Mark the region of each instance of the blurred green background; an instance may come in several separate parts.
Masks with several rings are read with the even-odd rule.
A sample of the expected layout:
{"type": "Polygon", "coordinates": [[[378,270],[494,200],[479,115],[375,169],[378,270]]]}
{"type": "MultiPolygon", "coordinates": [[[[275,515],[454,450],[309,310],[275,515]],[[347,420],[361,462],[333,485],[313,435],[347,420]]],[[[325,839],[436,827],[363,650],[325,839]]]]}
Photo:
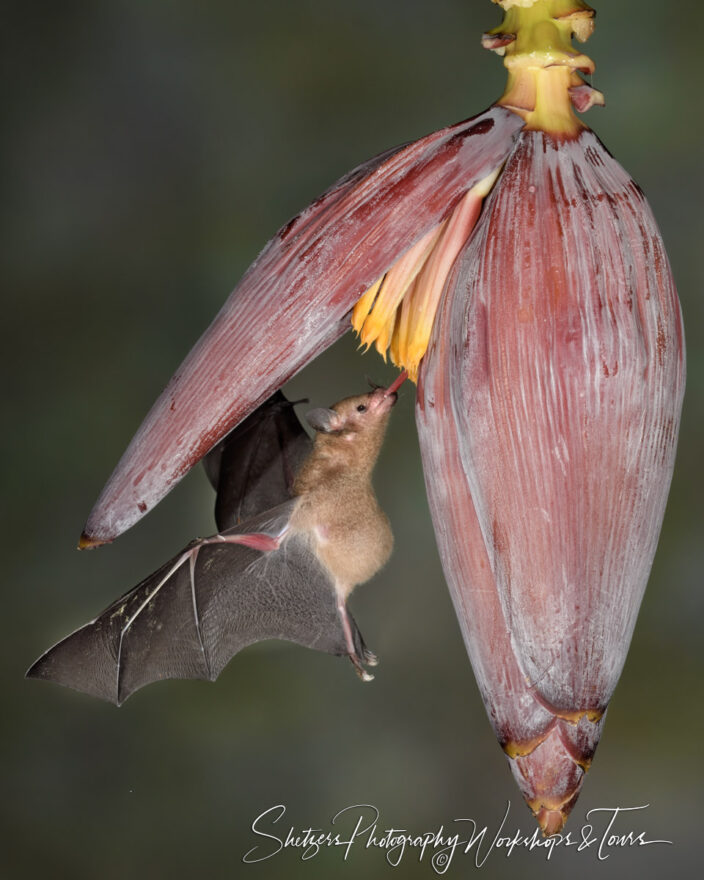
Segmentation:
{"type": "MultiPolygon", "coordinates": [[[[155,511],[114,545],[90,554],[74,552],[75,543],[91,504],[150,404],[270,234],[341,174],[370,155],[482,110],[502,91],[502,62],[479,47],[479,33],[499,22],[499,11],[484,0],[310,0],[302,2],[114,2],[5,3],[3,18],[3,345],[3,566],[0,872],[10,878],[234,877],[386,876],[392,870],[378,852],[327,852],[307,863],[294,850],[248,868],[240,860],[256,841],[248,827],[257,814],[278,803],[288,806],[283,825],[328,827],[331,816],[346,805],[371,802],[381,810],[381,824],[428,832],[461,816],[495,827],[511,800],[510,828],[534,828],[485,717],[437,559],[418,454],[410,386],[397,408],[375,482],[397,536],[393,561],[351,603],[366,638],[382,659],[375,683],[362,687],[344,661],[276,642],[253,647],[237,657],[216,684],[169,682],[140,691],[121,709],[22,677],[26,668],[51,643],[84,622],[196,535],[212,532],[212,492],[197,468],[155,511]]],[[[627,827],[674,841],[673,847],[632,848],[598,864],[594,852],[493,856],[483,871],[495,877],[614,877],[631,870],[643,877],[686,876],[700,858],[703,665],[701,648],[703,377],[702,350],[702,72],[692,37],[704,31],[701,2],[604,1],[588,51],[598,64],[593,83],[607,94],[608,107],[589,113],[589,122],[649,195],[668,247],[685,312],[690,372],[677,469],[656,562],[622,680],[612,703],[602,744],[569,827],[578,829],[590,807],[652,805],[627,827]]],[[[374,354],[360,359],[349,336],[290,383],[290,392],[324,405],[393,374],[374,354]]],[[[433,877],[429,864],[410,852],[399,869],[405,877],[433,877]]],[[[475,871],[470,859],[456,858],[449,875],[475,871]]]]}

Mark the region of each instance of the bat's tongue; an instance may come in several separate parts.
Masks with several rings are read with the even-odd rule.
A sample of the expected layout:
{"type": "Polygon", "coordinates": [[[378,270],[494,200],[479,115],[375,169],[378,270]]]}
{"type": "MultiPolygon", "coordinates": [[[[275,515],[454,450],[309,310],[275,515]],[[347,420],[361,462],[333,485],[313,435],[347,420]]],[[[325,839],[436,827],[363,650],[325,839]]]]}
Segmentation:
{"type": "Polygon", "coordinates": [[[408,378],[408,374],[406,370],[403,370],[396,379],[386,390],[384,394],[384,397],[395,395],[402,384],[408,378]]]}

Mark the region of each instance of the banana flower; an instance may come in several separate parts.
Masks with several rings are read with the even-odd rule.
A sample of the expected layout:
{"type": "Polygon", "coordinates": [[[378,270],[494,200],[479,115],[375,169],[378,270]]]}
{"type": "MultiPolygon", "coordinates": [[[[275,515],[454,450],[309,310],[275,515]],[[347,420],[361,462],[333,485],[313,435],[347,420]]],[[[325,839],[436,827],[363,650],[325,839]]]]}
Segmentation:
{"type": "Polygon", "coordinates": [[[154,405],[114,472],[87,521],[81,547],[110,542],[152,508],[223,435],[353,324],[363,344],[385,352],[417,382],[417,418],[427,489],[443,566],[486,710],[519,787],[546,835],[559,832],[573,806],[601,735],[606,709],[622,669],[656,546],[673,468],[684,382],[684,339],[677,296],[660,233],[641,190],[574,113],[604,101],[579,75],[593,72],[592,61],[573,47],[572,37],[584,42],[593,30],[593,11],[581,0],[495,0],[506,10],[502,24],[484,36],[482,44],[504,56],[509,82],[503,97],[485,113],[378,156],[351,172],[279,231],[255,261],[154,405]]]}

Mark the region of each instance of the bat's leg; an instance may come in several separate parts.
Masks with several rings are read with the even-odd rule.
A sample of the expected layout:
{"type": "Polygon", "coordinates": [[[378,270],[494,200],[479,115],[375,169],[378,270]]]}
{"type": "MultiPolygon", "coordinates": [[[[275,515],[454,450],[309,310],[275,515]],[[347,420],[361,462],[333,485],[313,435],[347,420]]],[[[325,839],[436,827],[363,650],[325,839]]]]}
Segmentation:
{"type": "Polygon", "coordinates": [[[219,534],[211,538],[203,540],[201,544],[230,543],[237,544],[257,550],[263,553],[277,550],[281,544],[282,536],[274,537],[264,533],[253,533],[230,536],[219,534]]]}
{"type": "Polygon", "coordinates": [[[361,652],[362,658],[365,664],[374,667],[378,665],[379,661],[377,655],[366,646],[362,634],[358,632],[358,638],[359,652],[361,652]]]}
{"type": "MultiPolygon", "coordinates": [[[[357,674],[362,681],[367,682],[373,680],[374,676],[365,669],[356,649],[347,611],[345,600],[342,596],[338,595],[337,600],[337,605],[344,632],[346,645],[349,658],[353,665],[357,674]]],[[[363,658],[365,662],[370,662],[370,665],[374,665],[378,662],[376,656],[365,647],[363,650],[363,658]],[[369,656],[373,657],[374,663],[369,660],[369,656]]]]}

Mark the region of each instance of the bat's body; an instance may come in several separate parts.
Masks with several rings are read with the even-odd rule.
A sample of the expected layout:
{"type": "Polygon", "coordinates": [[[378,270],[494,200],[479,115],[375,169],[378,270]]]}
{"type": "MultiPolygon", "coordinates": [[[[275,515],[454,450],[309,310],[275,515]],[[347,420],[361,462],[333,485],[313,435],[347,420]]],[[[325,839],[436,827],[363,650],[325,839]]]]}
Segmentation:
{"type": "Polygon", "coordinates": [[[218,495],[215,508],[219,534],[196,541],[90,622],[45,653],[28,671],[28,676],[52,680],[119,704],[142,685],[165,678],[216,678],[234,654],[252,642],[278,637],[329,653],[349,656],[361,678],[371,679],[363,664],[376,664],[345,604],[351,590],[374,575],[389,558],[393,541],[388,521],[379,507],[370,482],[396,393],[380,389],[307,414],[317,436],[313,444],[297,421],[291,405],[279,392],[211,452],[204,464],[218,495]]]}
{"type": "Polygon", "coordinates": [[[393,540],[388,520],[379,507],[371,483],[371,474],[382,444],[389,410],[396,398],[395,394],[388,397],[382,388],[371,394],[350,398],[338,404],[326,419],[326,412],[311,415],[318,433],[313,454],[305,461],[295,481],[294,492],[301,500],[292,517],[292,526],[313,536],[316,554],[333,574],[338,592],[344,600],[356,585],[369,580],[387,561],[392,549],[393,540]]]}

